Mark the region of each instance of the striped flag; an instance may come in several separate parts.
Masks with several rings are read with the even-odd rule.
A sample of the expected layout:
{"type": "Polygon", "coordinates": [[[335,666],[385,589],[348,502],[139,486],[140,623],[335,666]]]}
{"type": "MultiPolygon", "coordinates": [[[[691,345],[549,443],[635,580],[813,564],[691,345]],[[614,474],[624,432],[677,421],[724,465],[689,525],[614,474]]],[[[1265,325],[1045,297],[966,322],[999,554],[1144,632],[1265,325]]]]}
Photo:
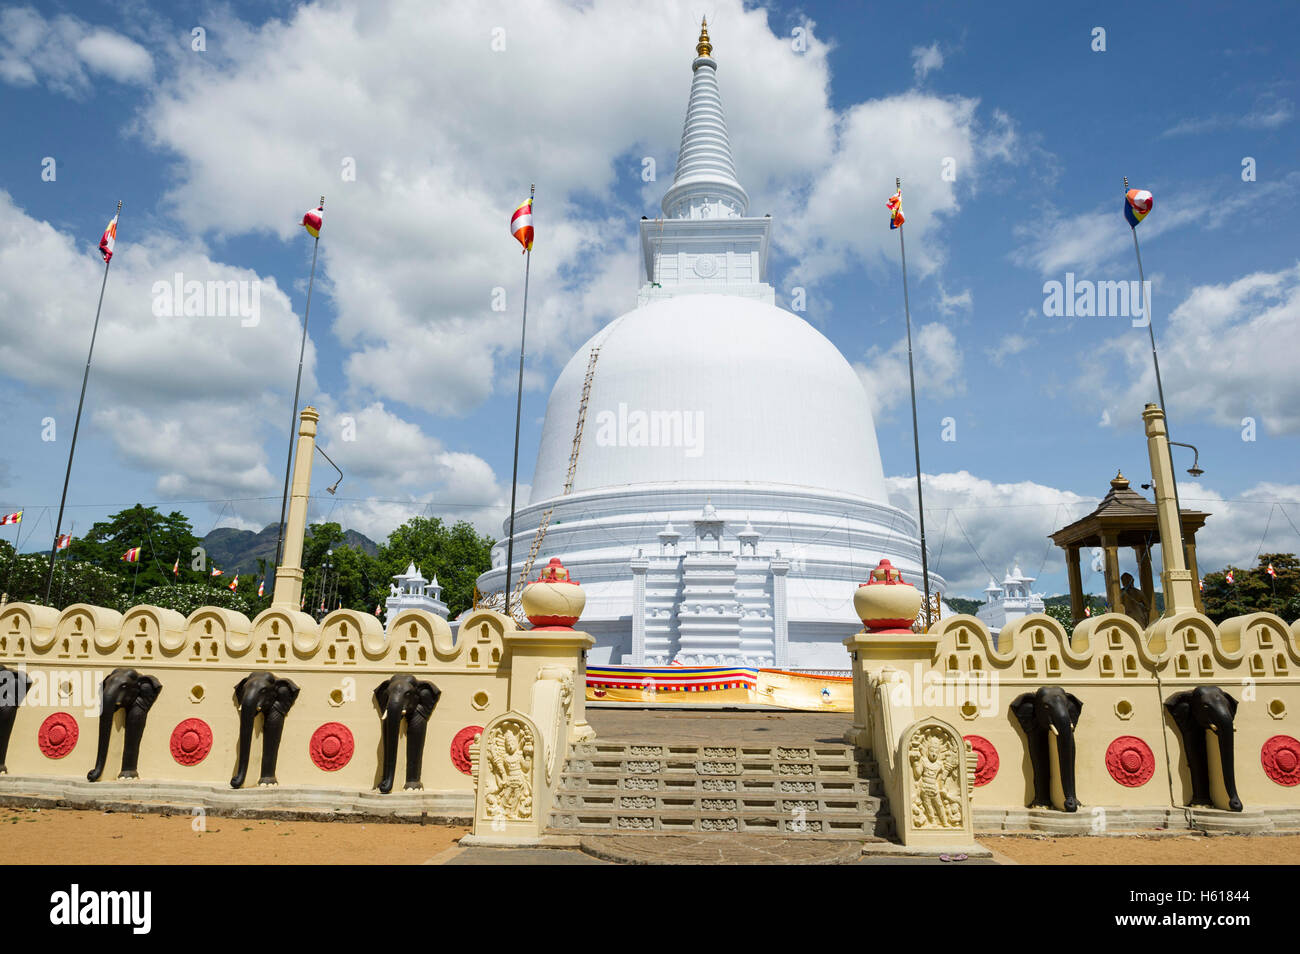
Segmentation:
{"type": "Polygon", "coordinates": [[[21,510],[5,515],[0,519],[0,525],[19,524],[21,523],[24,511],[21,510]]]}
{"type": "Polygon", "coordinates": [[[232,580],[228,587],[232,592],[236,591],[238,586],[239,579],[237,574],[232,580]]]}
{"type": "Polygon", "coordinates": [[[887,207],[890,211],[890,226],[891,230],[902,226],[905,222],[905,218],[902,210],[901,201],[901,187],[896,193],[887,200],[887,207]]]}
{"type": "Polygon", "coordinates": [[[99,249],[106,264],[110,261],[114,253],[115,242],[117,229],[118,217],[116,213],[105,230],[99,244],[99,249]]]}
{"type": "Polygon", "coordinates": [[[1276,575],[1276,572],[1271,562],[1267,565],[1266,572],[1270,577],[1275,579],[1276,575]]]}
{"type": "Polygon", "coordinates": [[[127,550],[120,559],[125,562],[132,563],[139,562],[141,547],[135,547],[127,550]]]}
{"type": "Polygon", "coordinates": [[[1204,592],[1204,582],[1203,578],[1199,578],[1199,587],[1200,591],[1204,592]]]}
{"type": "Polygon", "coordinates": [[[211,571],[210,575],[213,577],[217,577],[223,575],[223,571],[218,568],[214,566],[211,571]]]}
{"type": "Polygon", "coordinates": [[[534,239],[534,231],[532,215],[532,206],[533,198],[531,197],[516,208],[512,216],[510,227],[512,235],[521,243],[524,252],[531,251],[534,239]]]}
{"type": "Polygon", "coordinates": [[[174,561],[173,570],[173,575],[174,577],[178,576],[179,568],[179,557],[174,561]]]}
{"type": "Polygon", "coordinates": [[[320,231],[323,225],[323,206],[315,209],[309,210],[304,214],[302,221],[303,226],[313,238],[319,238],[320,231]]]}
{"type": "Polygon", "coordinates": [[[1125,218],[1134,229],[1149,213],[1153,206],[1153,195],[1147,190],[1131,189],[1126,193],[1124,209],[1125,218]]]}
{"type": "Polygon", "coordinates": [[[56,550],[60,550],[68,548],[70,545],[72,538],[71,534],[65,534],[60,536],[56,542],[56,550]]]}
{"type": "Polygon", "coordinates": [[[1091,612],[1091,606],[1087,606],[1085,609],[1085,617],[1091,617],[1092,613],[1091,612]]]}
{"type": "Polygon", "coordinates": [[[381,613],[381,604],[377,604],[374,613],[378,617],[381,613]]]}
{"type": "Polygon", "coordinates": [[[258,598],[264,596],[264,585],[265,581],[263,577],[259,582],[257,593],[258,598]]]}
{"type": "Polygon", "coordinates": [[[1235,580],[1233,572],[1230,570],[1228,570],[1225,575],[1225,579],[1228,584],[1234,584],[1235,580]]]}

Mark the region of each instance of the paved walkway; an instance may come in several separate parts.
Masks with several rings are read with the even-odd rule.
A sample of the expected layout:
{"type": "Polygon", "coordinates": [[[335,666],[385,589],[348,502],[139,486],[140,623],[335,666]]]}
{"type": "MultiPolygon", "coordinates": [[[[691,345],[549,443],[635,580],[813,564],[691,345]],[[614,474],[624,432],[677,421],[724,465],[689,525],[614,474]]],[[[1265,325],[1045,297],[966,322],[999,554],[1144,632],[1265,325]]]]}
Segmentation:
{"type": "Polygon", "coordinates": [[[619,741],[670,744],[701,744],[713,742],[726,742],[742,744],[838,743],[852,723],[852,714],[785,711],[751,711],[659,709],[621,709],[587,708],[587,717],[597,734],[597,741],[619,741]]]}

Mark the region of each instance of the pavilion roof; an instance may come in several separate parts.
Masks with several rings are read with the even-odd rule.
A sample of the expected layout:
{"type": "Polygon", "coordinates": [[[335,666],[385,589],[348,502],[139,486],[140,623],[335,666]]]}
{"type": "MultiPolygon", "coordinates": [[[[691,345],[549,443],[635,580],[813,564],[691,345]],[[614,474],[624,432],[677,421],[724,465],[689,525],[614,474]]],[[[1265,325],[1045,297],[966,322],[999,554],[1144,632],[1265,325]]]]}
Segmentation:
{"type": "MultiPolygon", "coordinates": [[[[1130,481],[1119,472],[1111,481],[1111,489],[1093,512],[1051,534],[1050,538],[1061,548],[1080,546],[1100,546],[1102,534],[1115,536],[1118,545],[1125,547],[1147,545],[1159,542],[1158,518],[1156,504],[1130,488],[1130,481]]],[[[1185,539],[1191,539],[1210,515],[1206,512],[1184,509],[1179,512],[1185,539]]]]}

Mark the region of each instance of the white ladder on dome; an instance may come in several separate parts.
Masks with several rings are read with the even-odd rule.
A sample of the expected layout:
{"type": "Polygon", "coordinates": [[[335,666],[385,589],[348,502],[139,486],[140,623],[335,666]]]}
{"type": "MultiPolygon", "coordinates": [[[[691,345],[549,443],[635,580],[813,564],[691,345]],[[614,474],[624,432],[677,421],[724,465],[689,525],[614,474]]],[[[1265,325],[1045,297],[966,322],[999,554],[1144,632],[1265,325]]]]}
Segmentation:
{"type": "MultiPolygon", "coordinates": [[[[601,346],[596,346],[591,349],[579,405],[576,427],[562,496],[570,495],[573,487],[589,401],[591,387],[601,346]]],[[[522,623],[526,621],[519,598],[525,585],[545,538],[554,509],[553,504],[543,515],[534,536],[529,552],[511,592],[510,602],[512,614],[516,620],[522,623]]],[[[496,608],[502,597],[502,593],[495,593],[490,597],[477,604],[486,608],[496,608]]]]}

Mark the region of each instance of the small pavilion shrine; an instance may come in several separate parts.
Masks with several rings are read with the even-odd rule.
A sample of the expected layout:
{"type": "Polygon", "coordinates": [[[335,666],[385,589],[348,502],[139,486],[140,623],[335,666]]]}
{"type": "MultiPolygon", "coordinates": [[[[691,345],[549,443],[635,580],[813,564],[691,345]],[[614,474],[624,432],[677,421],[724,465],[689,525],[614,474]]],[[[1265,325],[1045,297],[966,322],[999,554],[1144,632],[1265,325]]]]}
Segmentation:
{"type": "MultiPolygon", "coordinates": [[[[1130,488],[1130,481],[1117,471],[1109,492],[1093,512],[1050,535],[1054,543],[1066,551],[1072,613],[1076,626],[1084,617],[1084,605],[1080,561],[1080,549],[1100,548],[1104,553],[1105,598],[1113,612],[1131,612],[1129,607],[1138,605],[1138,601],[1126,596],[1120,573],[1118,552],[1121,547],[1132,548],[1137,562],[1141,600],[1146,618],[1137,620],[1144,628],[1161,617],[1156,605],[1151,560],[1151,547],[1160,542],[1156,504],[1130,488]]],[[[1196,556],[1195,534],[1204,524],[1210,513],[1182,509],[1180,515],[1187,567],[1194,581],[1200,580],[1196,556]]],[[[1199,586],[1193,589],[1196,611],[1204,612],[1199,586]]]]}

